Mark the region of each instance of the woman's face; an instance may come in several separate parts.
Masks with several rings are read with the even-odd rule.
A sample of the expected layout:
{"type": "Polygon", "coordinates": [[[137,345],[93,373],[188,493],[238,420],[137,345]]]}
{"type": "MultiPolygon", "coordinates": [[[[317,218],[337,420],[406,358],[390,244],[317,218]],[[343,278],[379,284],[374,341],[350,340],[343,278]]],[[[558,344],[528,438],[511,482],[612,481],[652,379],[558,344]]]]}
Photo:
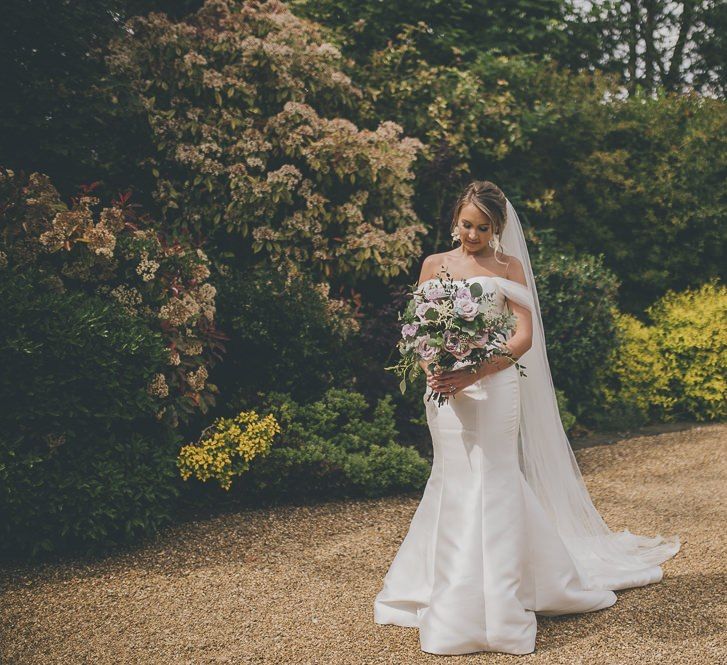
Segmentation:
{"type": "Polygon", "coordinates": [[[481,251],[488,246],[489,240],[493,237],[494,231],[493,225],[489,217],[475,205],[471,203],[466,203],[461,209],[459,215],[457,225],[454,230],[458,235],[464,249],[468,251],[475,252],[481,251]]]}

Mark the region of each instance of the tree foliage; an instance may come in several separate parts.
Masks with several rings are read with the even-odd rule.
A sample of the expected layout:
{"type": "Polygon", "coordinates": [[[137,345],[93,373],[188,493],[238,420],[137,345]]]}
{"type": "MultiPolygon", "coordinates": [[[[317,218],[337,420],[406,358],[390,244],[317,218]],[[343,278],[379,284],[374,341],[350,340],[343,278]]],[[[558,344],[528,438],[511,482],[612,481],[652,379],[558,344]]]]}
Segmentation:
{"type": "Polygon", "coordinates": [[[417,52],[432,65],[448,65],[469,63],[485,52],[494,55],[515,55],[529,53],[554,57],[567,47],[566,37],[562,31],[565,5],[559,0],[521,0],[512,4],[488,0],[447,1],[443,0],[407,0],[385,3],[373,0],[351,3],[344,0],[291,0],[290,5],[295,12],[328,27],[335,33],[345,52],[362,64],[367,61],[371,53],[382,49],[399,34],[415,27],[417,52]]]}
{"type": "Polygon", "coordinates": [[[727,242],[727,202],[724,195],[724,177],[727,153],[727,115],[722,101],[665,94],[656,99],[636,98],[602,104],[589,112],[581,134],[563,137],[561,163],[567,173],[548,213],[562,240],[578,251],[603,252],[608,266],[622,279],[621,304],[628,312],[637,313],[669,289],[680,290],[688,286],[697,286],[713,276],[725,277],[724,249],[727,242]]]}
{"type": "Polygon", "coordinates": [[[28,172],[39,171],[48,174],[64,194],[75,193],[81,184],[102,177],[121,185],[138,184],[134,179],[136,154],[133,147],[138,138],[131,118],[110,103],[103,86],[106,70],[103,57],[110,39],[124,31],[124,21],[134,15],[160,9],[173,16],[182,15],[201,4],[201,0],[85,0],[74,2],[59,2],[55,0],[5,0],[0,26],[0,164],[28,172]]]}

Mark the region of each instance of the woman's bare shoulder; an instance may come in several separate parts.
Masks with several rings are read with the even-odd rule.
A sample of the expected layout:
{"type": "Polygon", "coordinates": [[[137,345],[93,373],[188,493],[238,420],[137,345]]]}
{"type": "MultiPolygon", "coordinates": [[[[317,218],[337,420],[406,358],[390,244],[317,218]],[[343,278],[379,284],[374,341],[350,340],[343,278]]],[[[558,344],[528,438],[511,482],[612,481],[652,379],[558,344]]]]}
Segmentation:
{"type": "Polygon", "coordinates": [[[439,253],[434,253],[427,256],[423,258],[423,264],[433,264],[437,262],[442,260],[448,256],[449,256],[450,252],[441,252],[439,253]]]}
{"type": "Polygon", "coordinates": [[[439,269],[444,266],[448,266],[456,255],[455,250],[443,251],[445,252],[434,253],[424,258],[424,263],[435,266],[439,269]]]}
{"type": "Polygon", "coordinates": [[[508,255],[502,255],[502,259],[507,263],[509,269],[515,268],[516,269],[521,269],[522,265],[520,261],[517,257],[508,255]]]}
{"type": "Polygon", "coordinates": [[[525,271],[521,262],[517,257],[504,255],[503,258],[507,263],[506,278],[520,283],[526,285],[525,271]]]}
{"type": "Polygon", "coordinates": [[[512,256],[502,253],[498,253],[497,256],[497,262],[499,263],[503,263],[510,264],[510,262],[517,262],[518,260],[516,257],[512,256]]]}
{"type": "Polygon", "coordinates": [[[441,253],[434,253],[425,257],[422,262],[419,283],[435,277],[447,263],[446,258],[448,252],[443,252],[441,253]]]}

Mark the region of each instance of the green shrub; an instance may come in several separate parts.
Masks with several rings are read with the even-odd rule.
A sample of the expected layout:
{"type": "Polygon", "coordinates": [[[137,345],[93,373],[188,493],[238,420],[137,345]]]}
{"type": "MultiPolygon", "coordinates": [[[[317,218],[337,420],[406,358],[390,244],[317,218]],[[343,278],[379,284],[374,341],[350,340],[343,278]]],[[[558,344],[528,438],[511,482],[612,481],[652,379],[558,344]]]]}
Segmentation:
{"type": "Polygon", "coordinates": [[[151,329],[161,333],[167,344],[168,361],[154,384],[159,397],[166,398],[159,403],[163,418],[174,427],[198,411],[206,414],[208,406],[215,404],[216,387],[205,379],[223,349],[214,322],[216,289],[209,281],[209,260],[203,250],[187,240],[171,237],[124,195],[105,206],[87,191],[67,207],[46,175],[35,173],[25,176],[0,167],[0,248],[10,268],[20,273],[32,267],[60,290],[78,291],[101,296],[112,302],[122,304],[130,317],[143,319],[151,329]]]}
{"type": "Polygon", "coordinates": [[[678,293],[670,291],[646,310],[652,324],[643,324],[631,315],[623,314],[618,317],[618,345],[600,373],[604,410],[603,421],[634,424],[692,419],[707,421],[724,419],[727,413],[727,287],[713,280],[698,288],[678,293]]]}
{"type": "Polygon", "coordinates": [[[218,321],[227,334],[225,362],[215,368],[211,378],[220,389],[220,408],[228,412],[257,405],[256,394],[274,391],[288,393],[295,400],[305,402],[319,397],[331,383],[345,381],[349,378],[347,356],[347,339],[358,327],[357,322],[349,317],[345,310],[330,310],[338,301],[327,298],[327,292],[302,274],[285,275],[269,266],[257,265],[248,270],[232,267],[218,283],[218,321]]]}
{"type": "Polygon", "coordinates": [[[556,388],[556,398],[562,424],[566,433],[576,424],[577,420],[576,418],[569,409],[569,403],[563,391],[556,388]]]}
{"type": "Polygon", "coordinates": [[[398,491],[422,489],[429,475],[431,465],[413,449],[398,444],[390,395],[370,407],[363,394],[331,387],[319,401],[306,405],[298,404],[285,394],[272,392],[265,396],[260,410],[271,413],[280,425],[281,431],[267,456],[252,459],[249,469],[233,487],[231,492],[247,499],[271,499],[275,500],[357,496],[377,496],[398,491]]]}
{"type": "Polygon", "coordinates": [[[171,520],[174,503],[179,493],[176,483],[178,472],[174,463],[174,453],[179,441],[173,430],[163,426],[149,427],[144,431],[132,432],[100,431],[89,446],[74,446],[77,441],[69,439],[55,451],[29,452],[3,434],[0,438],[0,510],[4,516],[0,533],[2,554],[40,556],[43,552],[79,551],[100,554],[121,543],[132,543],[155,532],[171,520]]]}
{"type": "Polygon", "coordinates": [[[554,205],[545,209],[560,238],[572,244],[577,251],[606,252],[606,264],[621,278],[620,309],[636,315],[667,291],[697,286],[714,275],[725,278],[724,246],[727,239],[727,204],[723,195],[727,147],[727,117],[724,100],[693,94],[661,94],[634,94],[624,99],[582,107],[576,124],[569,122],[556,124],[558,150],[554,154],[557,189],[554,205]]]}
{"type": "Polygon", "coordinates": [[[37,555],[46,551],[78,549],[99,552],[115,542],[129,541],[154,531],[170,517],[170,507],[178,491],[175,459],[178,442],[170,429],[157,420],[158,398],[150,393],[155,377],[164,366],[167,356],[161,335],[111,302],[81,293],[60,293],[47,290],[41,274],[31,271],[21,275],[4,270],[0,284],[0,366],[0,398],[5,406],[0,415],[0,550],[8,553],[37,555]]]}
{"type": "Polygon", "coordinates": [[[616,342],[615,306],[619,283],[615,275],[603,265],[603,256],[574,255],[561,250],[548,230],[541,230],[532,237],[535,251],[531,253],[546,340],[548,358],[555,386],[564,392],[570,409],[578,420],[588,423],[599,404],[599,382],[595,370],[605,363],[616,342]]]}

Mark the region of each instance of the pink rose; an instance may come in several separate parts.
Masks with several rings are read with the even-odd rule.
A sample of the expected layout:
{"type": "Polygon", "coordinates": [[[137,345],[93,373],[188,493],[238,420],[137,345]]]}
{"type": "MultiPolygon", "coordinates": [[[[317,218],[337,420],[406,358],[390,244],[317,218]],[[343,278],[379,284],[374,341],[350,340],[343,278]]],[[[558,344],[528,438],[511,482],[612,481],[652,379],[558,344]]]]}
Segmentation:
{"type": "Polygon", "coordinates": [[[475,335],[470,341],[470,344],[476,348],[484,348],[489,340],[489,336],[491,331],[488,329],[486,329],[480,333],[475,335]]]}
{"type": "Polygon", "coordinates": [[[427,287],[424,292],[424,296],[426,300],[431,301],[442,298],[446,297],[446,293],[445,289],[441,286],[433,283],[433,284],[427,287]]]}
{"type": "Polygon", "coordinates": [[[402,337],[411,337],[415,336],[419,327],[416,323],[407,323],[402,326],[402,337]]]}
{"type": "Polygon", "coordinates": [[[418,318],[425,321],[425,314],[432,306],[429,302],[423,302],[416,306],[415,313],[418,318]]]}
{"type": "Polygon", "coordinates": [[[436,356],[437,352],[437,347],[433,346],[430,346],[428,337],[420,338],[417,342],[417,354],[424,360],[432,360],[436,356]]]}
{"type": "Polygon", "coordinates": [[[456,349],[459,343],[459,336],[454,332],[450,330],[445,330],[443,337],[443,348],[450,352],[456,349]]]}
{"type": "Polygon", "coordinates": [[[468,344],[466,339],[449,330],[444,333],[443,347],[456,358],[460,360],[470,355],[473,348],[468,344]]]}
{"type": "Polygon", "coordinates": [[[454,312],[466,320],[472,321],[479,312],[479,305],[471,299],[457,299],[454,303],[454,312]]]}

